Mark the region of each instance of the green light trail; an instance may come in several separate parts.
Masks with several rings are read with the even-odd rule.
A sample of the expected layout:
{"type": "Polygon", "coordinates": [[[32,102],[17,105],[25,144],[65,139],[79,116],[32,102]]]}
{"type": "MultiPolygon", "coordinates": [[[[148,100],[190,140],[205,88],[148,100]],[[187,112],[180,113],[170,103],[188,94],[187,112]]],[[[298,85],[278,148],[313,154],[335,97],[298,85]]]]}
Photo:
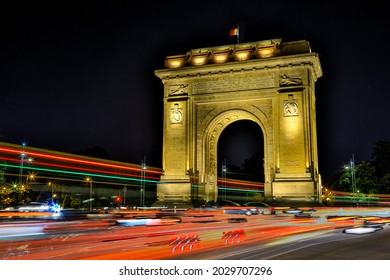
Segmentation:
{"type": "MultiPolygon", "coordinates": [[[[141,182],[141,179],[137,178],[126,177],[107,175],[98,174],[85,172],[79,172],[62,170],[54,169],[42,168],[36,167],[24,166],[23,169],[29,170],[40,171],[55,173],[75,175],[86,177],[99,178],[113,179],[120,180],[137,182],[141,182]]],[[[221,189],[230,191],[241,192],[245,192],[262,193],[265,191],[261,190],[247,190],[232,188],[218,188],[221,189]]],[[[20,169],[23,167],[18,166],[20,165],[15,165],[0,163],[0,166],[13,168],[20,169]]],[[[146,179],[142,181],[146,182],[144,183],[161,184],[165,184],[161,182],[156,180],[150,180],[146,179]]],[[[192,185],[192,187],[196,188],[200,186],[196,185],[192,185]]]]}

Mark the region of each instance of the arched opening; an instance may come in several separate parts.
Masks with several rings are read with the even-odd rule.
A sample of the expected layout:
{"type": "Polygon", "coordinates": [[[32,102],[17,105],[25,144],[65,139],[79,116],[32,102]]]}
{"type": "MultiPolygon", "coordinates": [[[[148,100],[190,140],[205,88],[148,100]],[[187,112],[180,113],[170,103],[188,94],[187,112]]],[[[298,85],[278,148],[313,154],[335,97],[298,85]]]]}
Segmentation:
{"type": "Polygon", "coordinates": [[[223,130],[218,140],[217,152],[218,188],[218,199],[231,200],[241,203],[259,199],[263,195],[264,171],[264,139],[262,130],[258,124],[249,120],[240,120],[232,123],[223,130]]]}

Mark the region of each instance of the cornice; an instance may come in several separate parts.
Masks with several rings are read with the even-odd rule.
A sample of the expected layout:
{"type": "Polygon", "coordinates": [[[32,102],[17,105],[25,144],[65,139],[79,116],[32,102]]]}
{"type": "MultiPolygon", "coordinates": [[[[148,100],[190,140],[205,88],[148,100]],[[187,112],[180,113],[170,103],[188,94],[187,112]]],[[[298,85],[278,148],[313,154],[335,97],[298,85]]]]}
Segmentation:
{"type": "Polygon", "coordinates": [[[209,76],[229,75],[234,74],[261,71],[265,71],[280,70],[285,68],[306,67],[310,69],[315,80],[316,80],[322,76],[322,70],[318,54],[314,53],[306,53],[302,54],[298,54],[265,58],[252,59],[244,61],[236,61],[226,62],[222,64],[209,64],[198,66],[189,66],[180,68],[155,70],[155,75],[162,79],[163,83],[173,79],[190,79],[203,78],[209,76]]]}

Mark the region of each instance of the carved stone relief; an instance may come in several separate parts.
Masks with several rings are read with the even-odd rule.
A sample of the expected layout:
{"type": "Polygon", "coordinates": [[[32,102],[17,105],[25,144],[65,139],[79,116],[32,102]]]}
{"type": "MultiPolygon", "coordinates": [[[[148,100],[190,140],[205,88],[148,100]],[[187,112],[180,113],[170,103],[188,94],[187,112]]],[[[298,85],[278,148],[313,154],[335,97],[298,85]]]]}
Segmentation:
{"type": "Polygon", "coordinates": [[[298,85],[302,85],[302,80],[301,78],[297,78],[289,77],[285,74],[282,74],[280,77],[279,86],[281,87],[285,86],[298,85]]]}
{"type": "Polygon", "coordinates": [[[199,111],[199,121],[201,122],[205,119],[207,115],[211,113],[215,108],[211,108],[213,109],[203,109],[199,111]]]}
{"type": "Polygon", "coordinates": [[[169,96],[185,94],[189,93],[188,92],[188,84],[180,84],[176,85],[170,85],[169,88],[169,96]]]}
{"type": "Polygon", "coordinates": [[[233,115],[229,114],[229,115],[222,119],[218,121],[211,133],[210,137],[209,150],[209,169],[208,173],[212,176],[216,176],[216,172],[217,168],[215,160],[217,157],[217,142],[218,138],[222,131],[227,125],[236,120],[239,119],[239,115],[233,115]]]}
{"type": "Polygon", "coordinates": [[[299,111],[298,110],[298,102],[296,101],[285,101],[283,110],[284,112],[284,116],[287,117],[298,116],[299,111]]]}
{"type": "Polygon", "coordinates": [[[275,87],[275,80],[274,76],[258,76],[260,77],[255,77],[235,79],[230,79],[213,81],[197,82],[193,84],[193,94],[205,93],[228,92],[235,91],[248,90],[270,88],[275,87]]]}

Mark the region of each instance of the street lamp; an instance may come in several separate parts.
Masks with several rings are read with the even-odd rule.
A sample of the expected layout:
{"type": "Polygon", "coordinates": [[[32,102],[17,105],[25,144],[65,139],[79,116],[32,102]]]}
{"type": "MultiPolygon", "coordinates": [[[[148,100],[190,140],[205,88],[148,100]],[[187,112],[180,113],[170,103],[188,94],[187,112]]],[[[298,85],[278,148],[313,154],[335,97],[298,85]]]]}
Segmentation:
{"type": "Polygon", "coordinates": [[[226,199],[226,175],[227,171],[226,162],[226,158],[222,164],[222,199],[226,199]]]}
{"type": "Polygon", "coordinates": [[[22,185],[23,171],[23,166],[26,155],[24,149],[25,151],[25,143],[22,143],[22,150],[20,156],[20,161],[19,178],[19,186],[22,185]]]}
{"type": "Polygon", "coordinates": [[[127,187],[128,186],[124,185],[123,190],[123,206],[126,206],[126,197],[127,187]]]}
{"type": "MultiPolygon", "coordinates": [[[[22,186],[23,184],[23,174],[24,162],[31,163],[32,163],[34,159],[30,157],[27,157],[26,153],[25,152],[25,143],[22,143],[22,150],[20,154],[20,160],[19,177],[19,184],[17,185],[22,186]]],[[[26,183],[29,178],[28,176],[26,179],[26,183]]],[[[33,179],[32,177],[31,179],[33,179]]]]}
{"type": "Polygon", "coordinates": [[[34,180],[35,182],[36,177],[36,173],[32,172],[27,176],[27,181],[33,182],[34,180]]]}
{"type": "Polygon", "coordinates": [[[144,157],[144,159],[141,163],[141,182],[140,199],[140,207],[144,207],[145,199],[145,188],[146,170],[147,170],[146,163],[146,157],[144,157]]]}
{"type": "Polygon", "coordinates": [[[356,176],[355,164],[354,159],[354,155],[352,155],[351,164],[351,180],[353,192],[354,198],[354,202],[355,206],[357,204],[356,199],[355,193],[356,191],[356,179],[355,174],[356,176]]]}
{"type": "Polygon", "coordinates": [[[86,179],[85,179],[88,184],[89,182],[90,188],[90,200],[89,198],[90,204],[89,202],[90,206],[90,212],[92,209],[92,199],[93,191],[92,178],[90,177],[86,177],[86,179]]]}
{"type": "Polygon", "coordinates": [[[356,176],[355,164],[354,160],[354,156],[352,153],[352,157],[350,162],[350,166],[347,166],[346,169],[350,169],[351,175],[351,183],[353,198],[353,202],[355,206],[356,204],[356,199],[355,195],[356,187],[356,179],[355,174],[356,176]]]}
{"type": "Polygon", "coordinates": [[[51,186],[51,192],[53,198],[54,189],[53,191],[53,183],[51,181],[47,181],[49,182],[47,183],[50,188],[51,186]]]}
{"type": "Polygon", "coordinates": [[[357,192],[356,200],[356,204],[357,208],[359,205],[359,201],[360,197],[359,199],[360,191],[359,190],[355,191],[357,192]]]}

